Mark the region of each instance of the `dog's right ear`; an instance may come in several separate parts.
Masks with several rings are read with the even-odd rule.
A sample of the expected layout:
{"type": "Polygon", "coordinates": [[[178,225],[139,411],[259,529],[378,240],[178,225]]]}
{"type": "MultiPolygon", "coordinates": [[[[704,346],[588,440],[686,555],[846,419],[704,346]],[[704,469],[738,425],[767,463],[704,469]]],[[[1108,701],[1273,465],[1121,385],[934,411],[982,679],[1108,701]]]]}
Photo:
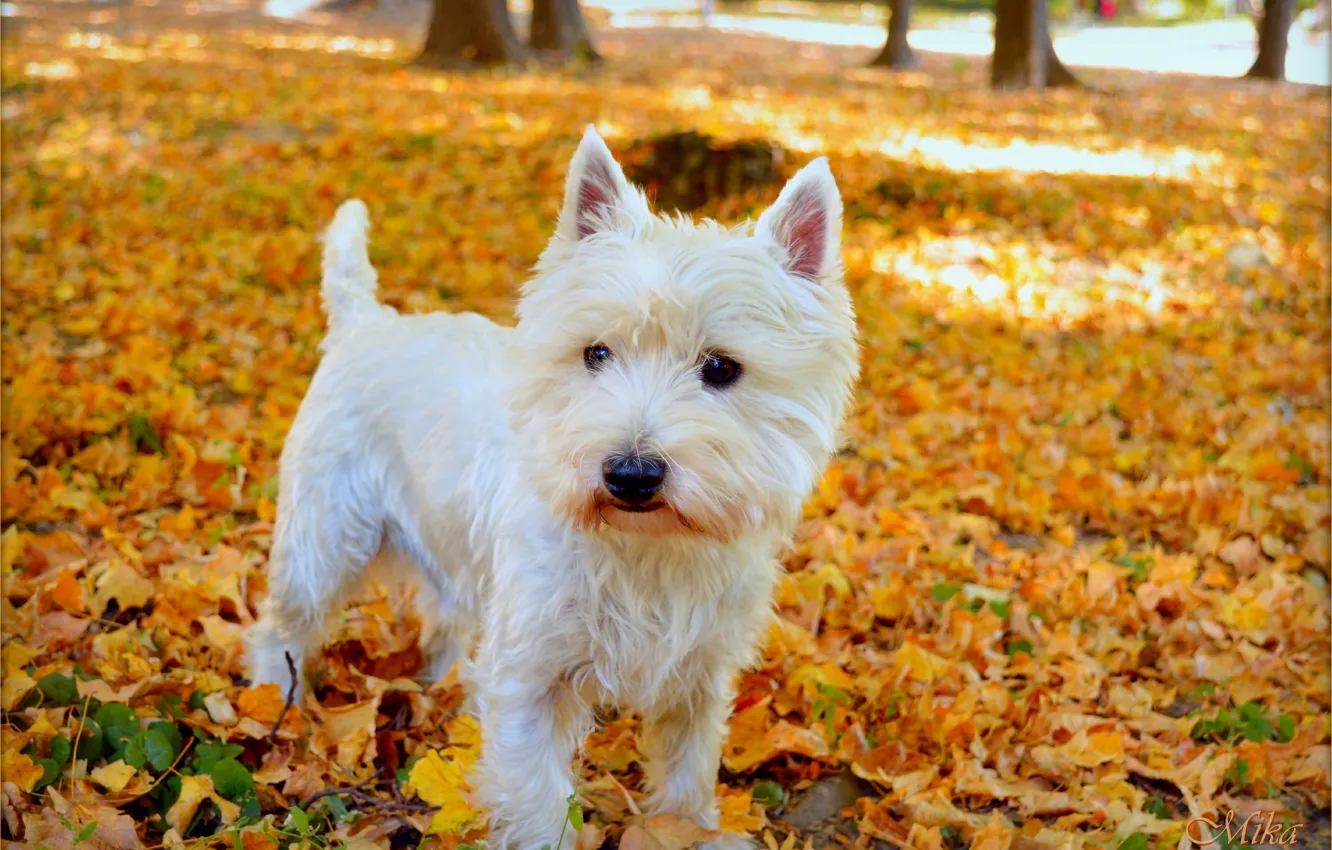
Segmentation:
{"type": "Polygon", "coordinates": [[[578,241],[598,232],[616,229],[619,225],[619,212],[634,218],[649,214],[644,198],[626,179],[621,168],[593,126],[589,125],[572,160],[566,182],[564,203],[557,227],[557,237],[571,242],[578,241]]]}

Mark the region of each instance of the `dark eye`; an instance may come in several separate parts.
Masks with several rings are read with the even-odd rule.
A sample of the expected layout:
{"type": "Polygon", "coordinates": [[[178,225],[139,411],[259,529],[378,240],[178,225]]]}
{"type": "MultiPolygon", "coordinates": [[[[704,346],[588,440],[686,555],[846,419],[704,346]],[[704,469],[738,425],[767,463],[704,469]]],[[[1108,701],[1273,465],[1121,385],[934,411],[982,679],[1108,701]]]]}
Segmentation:
{"type": "Polygon", "coordinates": [[[733,360],[722,355],[712,354],[705,357],[700,369],[700,375],[704,383],[714,388],[723,388],[733,383],[740,375],[742,371],[740,364],[733,360]]]}
{"type": "Polygon", "coordinates": [[[603,365],[613,359],[613,355],[609,348],[603,345],[598,344],[587,347],[583,353],[583,357],[585,365],[589,371],[594,372],[599,371],[603,365]]]}

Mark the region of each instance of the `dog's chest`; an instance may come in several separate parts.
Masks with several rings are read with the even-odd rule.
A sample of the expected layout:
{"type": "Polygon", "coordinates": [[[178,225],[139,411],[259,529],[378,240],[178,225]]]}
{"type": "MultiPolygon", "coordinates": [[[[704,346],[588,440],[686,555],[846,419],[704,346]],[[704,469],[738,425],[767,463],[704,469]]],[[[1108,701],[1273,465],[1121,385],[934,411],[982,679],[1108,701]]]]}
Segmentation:
{"type": "Polygon", "coordinates": [[[681,599],[625,600],[610,594],[599,599],[595,611],[587,611],[588,627],[586,649],[602,700],[641,709],[660,704],[682,689],[692,689],[699,678],[708,674],[709,648],[717,638],[717,606],[711,602],[693,602],[681,599]]]}

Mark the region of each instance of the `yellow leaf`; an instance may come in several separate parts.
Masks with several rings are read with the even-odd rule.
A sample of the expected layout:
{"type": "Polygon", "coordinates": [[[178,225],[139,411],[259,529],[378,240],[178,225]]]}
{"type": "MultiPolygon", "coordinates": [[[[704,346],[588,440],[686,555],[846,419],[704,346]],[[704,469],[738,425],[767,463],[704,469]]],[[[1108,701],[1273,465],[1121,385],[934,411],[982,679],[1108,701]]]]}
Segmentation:
{"type": "Polygon", "coordinates": [[[938,656],[914,643],[906,642],[891,655],[894,666],[907,670],[910,677],[919,681],[929,682],[945,674],[951,668],[951,663],[948,659],[938,656]]]}
{"type": "Polygon", "coordinates": [[[4,677],[3,683],[0,683],[0,702],[6,711],[13,710],[21,701],[36,685],[36,681],[21,670],[10,670],[4,677]]]}
{"type": "Polygon", "coordinates": [[[870,585],[868,589],[871,607],[875,615],[886,620],[895,620],[903,616],[908,611],[908,602],[905,592],[905,583],[899,575],[895,574],[889,576],[884,584],[870,585]]]}
{"type": "Polygon", "coordinates": [[[434,815],[429,829],[431,833],[448,833],[460,831],[475,818],[475,814],[468,805],[463,793],[466,788],[463,766],[451,758],[445,758],[438,750],[431,750],[413,766],[404,792],[414,794],[431,805],[439,807],[439,811],[434,815]]]}
{"type": "Polygon", "coordinates": [[[0,774],[3,774],[5,783],[12,782],[22,790],[31,793],[36,783],[43,777],[44,769],[39,765],[35,764],[29,756],[23,753],[10,750],[0,753],[0,774]]]}
{"type": "Polygon", "coordinates": [[[117,760],[116,762],[98,767],[91,771],[89,777],[92,781],[101,785],[109,791],[116,792],[123,790],[130,780],[137,774],[137,770],[122,760],[117,760]]]}
{"type": "Polygon", "coordinates": [[[23,542],[16,526],[12,525],[0,535],[0,568],[5,572],[9,571],[22,551],[23,542]]]}
{"type": "Polygon", "coordinates": [[[1089,733],[1085,730],[1081,730],[1062,746],[1057,748],[1064,759],[1073,764],[1083,767],[1093,767],[1110,762],[1122,762],[1124,755],[1123,743],[1124,735],[1117,731],[1109,731],[1089,733]]]}

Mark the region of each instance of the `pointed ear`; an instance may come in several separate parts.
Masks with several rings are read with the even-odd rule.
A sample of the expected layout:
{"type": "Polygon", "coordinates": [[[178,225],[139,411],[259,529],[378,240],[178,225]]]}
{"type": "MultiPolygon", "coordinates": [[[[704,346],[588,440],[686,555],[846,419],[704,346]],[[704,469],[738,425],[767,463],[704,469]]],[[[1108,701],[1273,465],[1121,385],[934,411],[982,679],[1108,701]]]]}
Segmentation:
{"type": "Polygon", "coordinates": [[[566,182],[564,203],[557,227],[557,236],[568,241],[578,241],[594,233],[613,228],[616,210],[623,210],[632,214],[647,213],[646,205],[641,195],[630,185],[610,151],[593,126],[589,125],[571,162],[566,182]]]}
{"type": "Polygon", "coordinates": [[[841,230],[842,208],[839,193],[826,159],[822,156],[807,165],[788,182],[773,205],[759,217],[755,234],[779,247],[779,258],[790,272],[815,282],[836,279],[841,269],[841,230]]]}

